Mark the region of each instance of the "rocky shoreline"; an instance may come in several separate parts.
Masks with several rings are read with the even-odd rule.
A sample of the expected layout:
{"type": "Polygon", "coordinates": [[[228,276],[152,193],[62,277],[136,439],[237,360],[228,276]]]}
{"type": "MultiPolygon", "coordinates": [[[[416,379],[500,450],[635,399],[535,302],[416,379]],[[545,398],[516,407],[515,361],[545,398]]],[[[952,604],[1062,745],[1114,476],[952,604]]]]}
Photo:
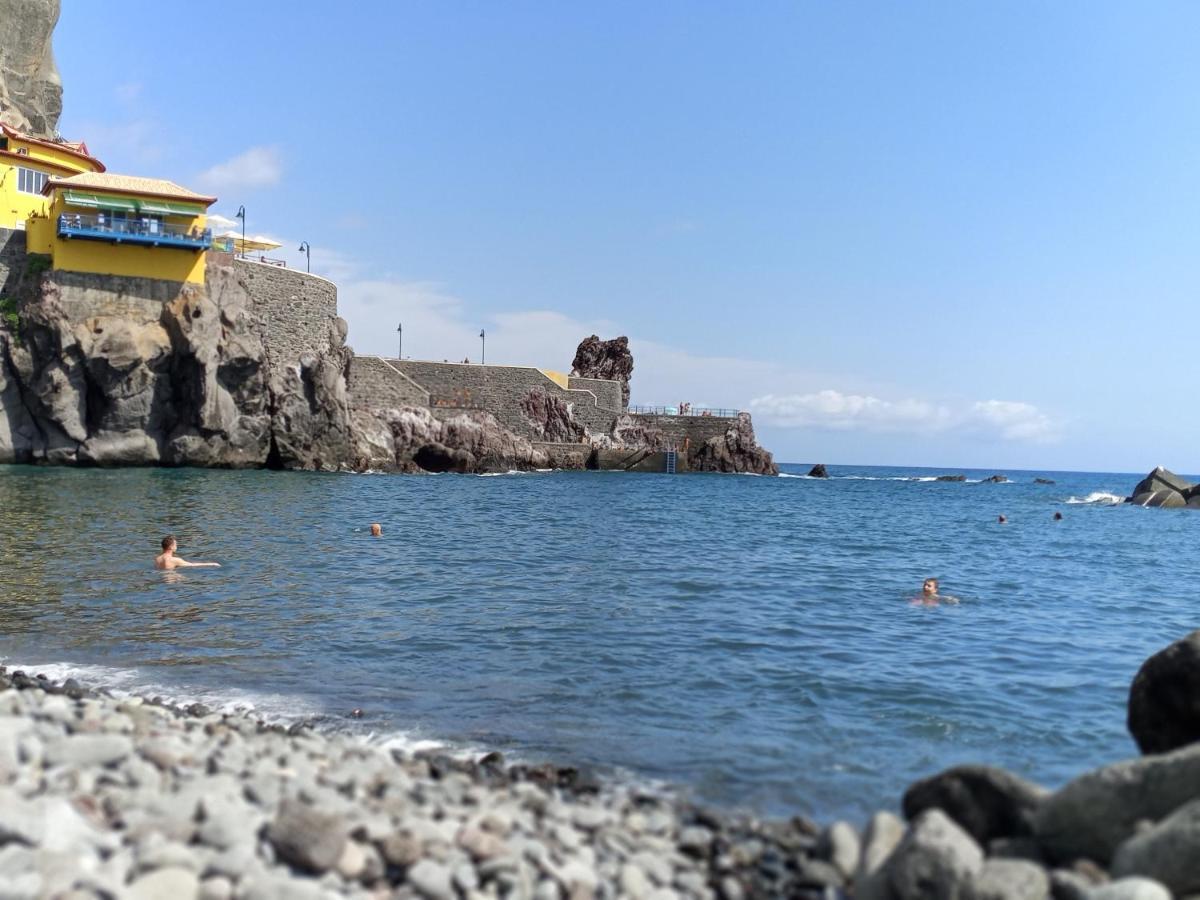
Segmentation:
{"type": "Polygon", "coordinates": [[[198,704],[183,708],[0,667],[0,898],[206,898],[374,898],[586,900],[590,898],[866,898],[870,900],[1152,900],[1200,895],[1200,742],[1200,705],[1191,700],[1200,681],[1200,631],[1148,659],[1131,689],[1129,723],[1139,745],[1157,752],[1085,773],[1053,793],[999,768],[959,766],[912,785],[901,800],[904,818],[878,811],[861,830],[844,821],[821,827],[804,817],[773,821],[698,807],[663,794],[596,781],[571,768],[506,764],[498,752],[474,759],[388,749],[345,734],[317,734],[304,724],[271,726],[242,713],[214,713],[198,704]]]}

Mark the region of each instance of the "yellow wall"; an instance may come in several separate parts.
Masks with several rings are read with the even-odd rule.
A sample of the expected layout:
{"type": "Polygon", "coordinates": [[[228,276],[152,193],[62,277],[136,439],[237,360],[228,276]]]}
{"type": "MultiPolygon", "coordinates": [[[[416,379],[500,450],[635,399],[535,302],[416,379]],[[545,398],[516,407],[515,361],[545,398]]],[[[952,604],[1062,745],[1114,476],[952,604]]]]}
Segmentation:
{"type": "MultiPolygon", "coordinates": [[[[76,238],[61,238],[56,234],[59,214],[95,216],[96,210],[67,206],[61,193],[56,192],[48,218],[30,220],[26,238],[28,251],[32,253],[51,253],[53,269],[101,274],[142,277],[203,284],[207,254],[200,250],[76,238]]],[[[196,228],[201,231],[206,227],[206,215],[164,217],[164,224],[171,228],[186,231],[196,228]]]]}
{"type": "Polygon", "coordinates": [[[540,372],[563,389],[569,389],[569,379],[567,375],[551,370],[543,369],[539,369],[540,372]]]}
{"type": "Polygon", "coordinates": [[[25,149],[29,153],[18,158],[11,155],[0,155],[0,228],[21,228],[29,216],[46,211],[46,197],[18,191],[18,168],[22,167],[36,170],[52,176],[65,177],[81,173],[98,171],[101,167],[96,163],[72,154],[65,149],[9,137],[8,142],[8,151],[15,154],[19,150],[25,149]]]}

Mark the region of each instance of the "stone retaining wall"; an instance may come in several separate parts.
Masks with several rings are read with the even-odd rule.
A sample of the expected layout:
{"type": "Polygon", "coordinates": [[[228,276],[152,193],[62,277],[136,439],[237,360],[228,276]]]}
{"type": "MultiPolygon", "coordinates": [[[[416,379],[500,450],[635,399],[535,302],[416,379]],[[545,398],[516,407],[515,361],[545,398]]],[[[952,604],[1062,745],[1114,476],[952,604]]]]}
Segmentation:
{"type": "Polygon", "coordinates": [[[390,359],[386,360],[429,392],[431,406],[435,414],[444,419],[463,409],[482,410],[490,413],[507,429],[523,437],[534,439],[540,436],[531,426],[521,409],[521,402],[533,388],[537,388],[552,396],[557,396],[570,405],[573,417],[593,434],[606,434],[610,432],[618,414],[618,410],[602,408],[591,390],[563,389],[538,369],[530,367],[480,365],[390,359]]]}
{"type": "Polygon", "coordinates": [[[573,390],[589,390],[596,396],[598,405],[603,408],[613,410],[624,410],[621,383],[613,380],[586,378],[571,376],[568,380],[568,387],[573,390]]]}
{"type": "Polygon", "coordinates": [[[355,356],[351,362],[347,385],[352,404],[367,409],[383,409],[408,405],[426,407],[430,405],[430,393],[382,358],[369,356],[355,356]]]}
{"type": "Polygon", "coordinates": [[[329,327],[337,315],[337,289],[335,284],[321,277],[282,267],[235,258],[234,264],[239,276],[245,281],[255,302],[256,312],[264,319],[265,341],[273,363],[287,365],[295,363],[304,352],[329,346],[329,327]]]}
{"type": "Polygon", "coordinates": [[[24,268],[26,252],[26,237],[24,231],[0,228],[0,296],[9,296],[21,274],[24,268]]]}
{"type": "Polygon", "coordinates": [[[735,417],[663,415],[631,414],[634,419],[660,431],[681,448],[686,439],[692,450],[712,437],[723,435],[731,428],[736,428],[738,419],[735,417]]]}

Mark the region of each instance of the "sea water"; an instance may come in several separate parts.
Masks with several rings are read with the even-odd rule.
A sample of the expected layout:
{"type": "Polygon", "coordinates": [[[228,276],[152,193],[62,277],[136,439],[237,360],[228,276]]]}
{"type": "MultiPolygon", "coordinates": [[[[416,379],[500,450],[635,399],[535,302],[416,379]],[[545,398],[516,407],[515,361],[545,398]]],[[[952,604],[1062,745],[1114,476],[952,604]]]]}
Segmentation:
{"type": "Polygon", "coordinates": [[[1124,726],[1128,684],[1144,657],[1200,624],[1191,572],[1200,513],[1121,506],[1137,475],[1009,472],[1011,483],[933,481],[934,470],[831,467],[828,481],[799,477],[808,467],[784,466],[786,477],[564,473],[417,477],[150,469],[100,470],[0,466],[0,655],[7,664],[212,706],[250,708],[270,719],[314,718],[318,726],[464,750],[500,749],[511,758],[592,766],[605,776],[672,785],[700,802],[776,815],[852,816],[895,806],[908,783],[956,763],[990,762],[1053,787],[1089,767],[1136,753],[1124,726]],[[222,568],[163,574],[150,567],[162,534],[176,533],[182,558],[220,560],[222,568]],[[927,608],[909,603],[930,575],[961,603],[927,608]],[[383,538],[369,537],[370,522],[383,524],[383,538]]]}

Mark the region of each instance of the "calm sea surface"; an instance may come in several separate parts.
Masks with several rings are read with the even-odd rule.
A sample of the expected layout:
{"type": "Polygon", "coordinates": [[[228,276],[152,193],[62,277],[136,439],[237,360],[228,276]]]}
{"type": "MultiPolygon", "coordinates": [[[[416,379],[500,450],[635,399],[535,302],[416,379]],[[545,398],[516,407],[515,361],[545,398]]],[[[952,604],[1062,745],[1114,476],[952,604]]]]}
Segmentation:
{"type": "Polygon", "coordinates": [[[1128,494],[1136,475],[1009,472],[1014,484],[938,483],[925,470],[831,467],[832,479],[567,473],[410,477],[176,470],[79,470],[0,466],[0,655],[5,662],[210,704],[250,705],[270,717],[321,716],[322,725],[471,748],[499,748],[512,757],[593,765],[610,774],[676,783],[704,802],[770,813],[861,816],[873,808],[895,807],[906,784],[956,762],[998,763],[1054,787],[1089,765],[1135,754],[1123,723],[1128,682],[1145,656],[1200,624],[1192,567],[1200,529],[1200,513],[1121,507],[1102,496],[1128,494]],[[223,569],[188,571],[175,581],[150,568],[160,536],[176,532],[183,558],[219,560],[223,569]],[[937,576],[961,604],[926,609],[908,604],[925,576],[937,576]],[[382,540],[366,535],[371,521],[384,524],[382,540]]]}

